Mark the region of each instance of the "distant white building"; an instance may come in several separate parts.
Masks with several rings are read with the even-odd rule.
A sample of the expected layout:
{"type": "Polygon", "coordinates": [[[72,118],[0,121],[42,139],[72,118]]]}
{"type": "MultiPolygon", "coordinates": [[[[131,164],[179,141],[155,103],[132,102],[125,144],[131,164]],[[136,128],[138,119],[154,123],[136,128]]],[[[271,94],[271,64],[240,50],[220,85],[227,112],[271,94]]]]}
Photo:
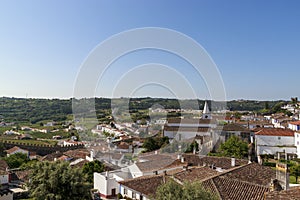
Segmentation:
{"type": "Polygon", "coordinates": [[[278,156],[278,154],[282,153],[288,155],[288,157],[292,157],[296,155],[297,153],[297,149],[295,145],[294,132],[294,131],[286,129],[272,128],[263,128],[255,133],[255,143],[256,153],[259,159],[261,155],[271,155],[278,156]]]}
{"type": "Polygon", "coordinates": [[[288,123],[288,128],[294,131],[299,131],[300,129],[300,121],[292,121],[288,123]]]}
{"type": "Polygon", "coordinates": [[[294,135],[295,145],[297,149],[297,157],[300,158],[300,132],[298,131],[299,132],[295,132],[294,135]]]}
{"type": "Polygon", "coordinates": [[[94,189],[96,189],[101,197],[104,198],[108,199],[111,198],[116,198],[117,194],[120,192],[119,189],[119,183],[117,182],[132,178],[131,174],[128,169],[129,168],[121,168],[123,169],[109,172],[98,173],[94,173],[94,189]]]}

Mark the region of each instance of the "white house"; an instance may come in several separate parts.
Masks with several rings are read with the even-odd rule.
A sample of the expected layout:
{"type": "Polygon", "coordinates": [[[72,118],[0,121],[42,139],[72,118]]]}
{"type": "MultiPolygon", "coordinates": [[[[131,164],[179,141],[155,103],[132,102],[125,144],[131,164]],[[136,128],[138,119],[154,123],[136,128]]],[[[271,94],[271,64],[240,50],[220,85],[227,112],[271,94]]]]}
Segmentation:
{"type": "Polygon", "coordinates": [[[297,157],[300,158],[300,132],[298,131],[294,133],[295,147],[296,145],[297,151],[297,157]]]}
{"type": "Polygon", "coordinates": [[[129,168],[122,168],[121,170],[117,170],[109,172],[97,173],[95,171],[94,176],[94,189],[96,189],[101,197],[109,199],[110,198],[116,198],[117,194],[120,193],[120,184],[117,182],[132,178],[131,174],[128,169],[129,168]]]}
{"type": "Polygon", "coordinates": [[[120,194],[125,198],[135,199],[142,200],[148,200],[153,199],[153,195],[154,195],[158,187],[166,181],[166,178],[162,175],[155,175],[151,176],[145,176],[133,179],[118,182],[120,183],[120,194]]]}
{"type": "Polygon", "coordinates": [[[255,133],[255,145],[256,153],[258,157],[259,161],[261,155],[272,155],[276,156],[281,153],[283,153],[289,156],[295,156],[297,153],[297,149],[295,145],[294,135],[294,131],[288,129],[272,128],[263,128],[256,132],[255,133]]]}
{"type": "Polygon", "coordinates": [[[291,121],[289,122],[288,123],[288,128],[294,131],[299,131],[300,129],[300,121],[291,121]]]}
{"type": "Polygon", "coordinates": [[[14,146],[13,148],[6,150],[7,154],[7,158],[8,157],[11,155],[18,153],[26,154],[30,160],[36,159],[36,152],[31,152],[24,149],[19,148],[21,147],[14,146]]]}
{"type": "Polygon", "coordinates": [[[22,153],[27,155],[30,153],[28,151],[20,148],[21,147],[15,146],[13,148],[6,150],[7,154],[7,158],[8,157],[11,155],[18,153],[22,153]]]}

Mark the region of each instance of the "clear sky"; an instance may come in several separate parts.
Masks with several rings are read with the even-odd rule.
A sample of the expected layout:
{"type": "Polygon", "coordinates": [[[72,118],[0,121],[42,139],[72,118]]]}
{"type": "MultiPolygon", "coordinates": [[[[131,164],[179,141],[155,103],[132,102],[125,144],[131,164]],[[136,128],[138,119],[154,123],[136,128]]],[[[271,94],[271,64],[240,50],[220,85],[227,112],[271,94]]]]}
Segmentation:
{"type": "MultiPolygon", "coordinates": [[[[210,55],[218,67],[223,79],[228,99],[250,99],[267,100],[288,99],[292,96],[300,96],[299,80],[300,68],[300,1],[294,0],[281,1],[269,0],[248,1],[198,0],[191,1],[159,0],[90,1],[64,1],[58,0],[30,1],[0,0],[0,96],[58,98],[69,98],[73,96],[73,87],[81,65],[92,50],[101,42],[113,35],[129,29],[145,27],[160,27],[172,29],[186,34],[203,46],[210,55]]],[[[200,77],[195,77],[187,64],[174,56],[164,52],[146,50],[128,55],[117,61],[99,83],[95,96],[108,96],[111,89],[122,74],[138,65],[151,62],[167,64],[185,75],[197,92],[198,98],[209,98],[205,91],[205,85],[200,77]]],[[[133,94],[139,96],[159,96],[166,97],[171,96],[168,91],[153,86],[141,89],[133,94]]]]}

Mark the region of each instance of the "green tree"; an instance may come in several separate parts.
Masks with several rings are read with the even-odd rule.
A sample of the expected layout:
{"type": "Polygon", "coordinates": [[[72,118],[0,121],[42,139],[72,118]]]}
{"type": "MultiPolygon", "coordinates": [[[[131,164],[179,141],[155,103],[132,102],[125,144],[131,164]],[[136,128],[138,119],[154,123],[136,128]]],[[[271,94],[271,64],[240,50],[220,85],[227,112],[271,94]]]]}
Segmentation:
{"type": "Polygon", "coordinates": [[[4,158],[4,159],[7,163],[8,165],[11,169],[18,168],[23,164],[28,162],[29,160],[28,155],[26,154],[20,153],[16,153],[14,154],[13,154],[9,156],[4,158]]]}
{"type": "Polygon", "coordinates": [[[190,182],[186,182],[182,185],[179,184],[172,180],[168,180],[165,184],[160,185],[157,190],[156,193],[155,199],[160,200],[171,200],[175,199],[180,200],[216,200],[217,198],[211,192],[206,190],[202,187],[201,183],[197,181],[192,183],[190,182]]]}
{"type": "Polygon", "coordinates": [[[193,141],[188,147],[185,152],[186,153],[190,153],[194,151],[194,149],[197,151],[199,151],[199,144],[195,141],[193,141]]]}
{"type": "Polygon", "coordinates": [[[157,150],[166,145],[169,144],[169,138],[167,137],[149,137],[151,138],[146,138],[144,142],[142,147],[146,149],[147,152],[157,150]]]}
{"type": "Polygon", "coordinates": [[[181,185],[172,180],[168,180],[166,183],[161,185],[157,188],[156,193],[155,199],[158,200],[171,200],[175,199],[179,200],[182,199],[183,189],[181,185]]]}
{"type": "Polygon", "coordinates": [[[93,173],[96,172],[100,173],[104,171],[104,166],[100,161],[96,160],[95,161],[89,162],[84,164],[83,169],[83,173],[87,174],[88,178],[88,180],[91,184],[93,181],[93,173]]]}
{"type": "Polygon", "coordinates": [[[300,175],[300,165],[298,164],[294,164],[296,165],[292,165],[290,168],[290,174],[294,176],[295,176],[296,180],[296,183],[298,183],[298,178],[300,175]]]}
{"type": "Polygon", "coordinates": [[[90,185],[87,181],[87,176],[83,174],[82,170],[78,168],[71,168],[68,162],[38,162],[34,167],[31,174],[30,179],[29,185],[30,197],[31,197],[37,200],[66,200],[64,199],[72,200],[91,199],[90,192],[89,194],[90,185]]]}
{"type": "Polygon", "coordinates": [[[4,145],[1,141],[0,144],[0,157],[2,157],[6,156],[6,152],[4,151],[5,149],[4,145]]]}
{"type": "Polygon", "coordinates": [[[145,140],[142,147],[146,149],[146,151],[151,151],[159,149],[159,147],[156,142],[154,138],[151,137],[146,139],[145,140]]]}
{"type": "Polygon", "coordinates": [[[247,142],[244,141],[239,138],[240,137],[235,136],[231,136],[225,143],[221,144],[221,145],[218,151],[221,155],[222,156],[230,157],[243,158],[248,156],[248,146],[247,142]]]}

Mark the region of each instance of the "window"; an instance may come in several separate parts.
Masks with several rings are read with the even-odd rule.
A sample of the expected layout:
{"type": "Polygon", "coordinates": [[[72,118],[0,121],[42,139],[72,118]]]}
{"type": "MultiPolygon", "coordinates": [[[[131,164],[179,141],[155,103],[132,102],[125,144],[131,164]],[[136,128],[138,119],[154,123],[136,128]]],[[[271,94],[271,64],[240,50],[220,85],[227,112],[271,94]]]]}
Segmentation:
{"type": "Polygon", "coordinates": [[[297,141],[297,145],[299,145],[299,141],[297,141]]]}
{"type": "Polygon", "coordinates": [[[279,136],[278,139],[279,140],[282,138],[279,136]]]}
{"type": "Polygon", "coordinates": [[[125,187],[124,189],[124,195],[127,195],[128,193],[127,189],[125,187]]]}
{"type": "Polygon", "coordinates": [[[136,193],[134,192],[132,192],[132,198],[135,199],[136,197],[136,193]]]}

